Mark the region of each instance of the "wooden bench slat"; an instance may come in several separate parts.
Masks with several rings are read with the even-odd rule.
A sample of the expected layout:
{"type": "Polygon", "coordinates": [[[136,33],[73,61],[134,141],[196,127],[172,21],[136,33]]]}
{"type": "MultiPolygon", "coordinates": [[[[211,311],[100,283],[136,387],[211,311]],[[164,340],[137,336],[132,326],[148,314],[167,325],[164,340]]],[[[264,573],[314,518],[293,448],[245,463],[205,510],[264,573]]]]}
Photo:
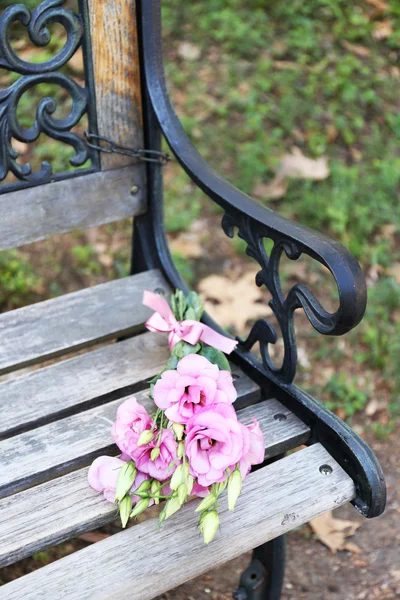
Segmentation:
{"type": "Polygon", "coordinates": [[[2,600],[38,599],[49,600],[59,597],[71,600],[115,600],[148,600],[238,556],[245,552],[351,500],[355,492],[354,483],[320,444],[315,444],[252,473],[246,480],[234,512],[227,511],[225,500],[221,504],[221,529],[212,543],[205,547],[197,529],[198,516],[194,512],[194,503],[189,504],[163,524],[159,531],[155,519],[151,519],[77,552],[2,587],[2,600]],[[333,470],[328,477],[319,471],[322,464],[329,464],[333,470]]]}
{"type": "MultiPolygon", "coordinates": [[[[114,401],[51,423],[34,430],[3,440],[0,444],[0,452],[2,459],[0,463],[0,498],[4,497],[86,465],[98,455],[106,453],[117,453],[117,448],[112,444],[110,430],[117,408],[121,404],[122,398],[114,401]]],[[[245,416],[252,415],[259,418],[261,427],[265,426],[268,437],[268,444],[273,455],[277,454],[295,446],[307,439],[309,431],[307,426],[275,400],[272,399],[261,404],[238,411],[245,416]],[[286,415],[286,420],[282,422],[273,418],[277,413],[286,415]],[[275,426],[270,428],[273,420],[275,426]]],[[[136,394],[137,399],[151,412],[154,406],[144,390],[136,394]]]]}
{"type": "Polygon", "coordinates": [[[170,354],[165,336],[149,332],[77,356],[40,369],[0,384],[0,407],[2,411],[2,418],[0,424],[0,439],[56,419],[89,407],[93,400],[129,386],[134,386],[149,380],[155,373],[163,368],[170,354]]]}
{"type": "Polygon", "coordinates": [[[133,333],[140,330],[152,311],[142,305],[142,296],[145,289],[153,290],[160,289],[167,291],[167,286],[159,271],[153,270],[133,276],[126,277],[12,311],[0,315],[0,374],[89,345],[95,342],[133,333]]]}
{"type": "MultiPolygon", "coordinates": [[[[87,483],[87,467],[6,498],[0,501],[0,529],[1,533],[0,556],[0,567],[30,555],[39,550],[109,522],[116,517],[116,508],[110,503],[105,501],[102,496],[90,489],[87,483]]],[[[245,423],[250,422],[252,416],[258,418],[265,437],[265,456],[270,457],[306,442],[309,436],[308,428],[276,400],[270,399],[238,412],[239,418],[245,423]],[[274,418],[276,414],[287,414],[286,422],[274,418]]],[[[109,437],[109,423],[105,421],[105,430],[102,435],[102,445],[109,437]]],[[[111,453],[111,448],[104,448],[105,453],[111,453]]]]}
{"type": "MultiPolygon", "coordinates": [[[[90,407],[96,402],[100,403],[99,398],[139,384],[148,380],[164,367],[169,355],[166,335],[148,332],[115,344],[112,344],[31,372],[25,375],[3,382],[0,386],[0,407],[2,411],[2,418],[0,422],[0,440],[10,436],[90,407]]],[[[254,401],[255,395],[260,392],[258,385],[232,364],[232,370],[241,403],[254,401]]]]}
{"type": "Polygon", "coordinates": [[[1,195],[0,250],[16,247],[48,238],[56,235],[100,225],[131,217],[145,212],[146,202],[145,167],[140,163],[123,168],[79,176],[49,183],[39,186],[18,190],[1,195]],[[134,195],[129,191],[135,186],[139,189],[134,195]]]}

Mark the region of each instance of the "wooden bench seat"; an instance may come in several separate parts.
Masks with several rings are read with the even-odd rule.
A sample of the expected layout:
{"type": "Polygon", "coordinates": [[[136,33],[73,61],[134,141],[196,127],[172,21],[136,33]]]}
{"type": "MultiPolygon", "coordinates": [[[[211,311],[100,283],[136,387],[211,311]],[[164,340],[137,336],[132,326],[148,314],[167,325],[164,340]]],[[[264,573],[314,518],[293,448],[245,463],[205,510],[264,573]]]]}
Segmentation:
{"type": "MultiPolygon", "coordinates": [[[[51,600],[58,597],[70,600],[136,600],[148,600],[273,538],[353,499],[355,491],[353,482],[320,444],[315,444],[252,473],[245,481],[243,492],[233,513],[221,502],[221,530],[212,544],[205,546],[196,526],[198,517],[194,512],[194,502],[190,503],[159,528],[156,519],[151,519],[77,552],[7,585],[2,588],[2,600],[38,599],[51,600]],[[333,472],[327,477],[320,470],[322,465],[329,465],[333,472]]],[[[68,517],[74,509],[77,521],[84,519],[91,497],[92,501],[88,515],[104,507],[103,522],[107,520],[106,502],[88,491],[82,478],[81,485],[70,486],[74,491],[72,507],[68,496],[55,497],[52,501],[47,495],[47,503],[42,509],[45,514],[36,528],[40,534],[40,523],[49,529],[52,522],[54,530],[65,517],[62,510],[64,501],[68,517]],[[52,506],[53,502],[58,505],[57,513],[52,506]],[[80,495],[89,501],[79,502],[80,495]]],[[[24,518],[25,523],[34,521],[34,513],[27,518],[26,507],[22,514],[16,514],[10,501],[9,517],[13,514],[14,519],[24,518]]],[[[75,530],[83,531],[84,527],[75,522],[75,530]]],[[[33,549],[32,537],[28,537],[29,550],[33,549]]],[[[17,522],[14,531],[24,534],[17,522]]],[[[14,541],[14,557],[17,552],[14,541]]],[[[12,550],[8,542],[8,552],[12,550]]],[[[37,500],[40,506],[40,493],[37,500]]]]}

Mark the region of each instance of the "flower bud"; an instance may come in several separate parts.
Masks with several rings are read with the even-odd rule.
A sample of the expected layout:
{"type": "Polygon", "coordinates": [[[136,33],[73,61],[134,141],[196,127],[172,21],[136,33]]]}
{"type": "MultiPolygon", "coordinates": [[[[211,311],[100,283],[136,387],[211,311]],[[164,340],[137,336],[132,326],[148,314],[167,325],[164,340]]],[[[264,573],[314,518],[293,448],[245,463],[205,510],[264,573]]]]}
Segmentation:
{"type": "Polygon", "coordinates": [[[149,444],[152,440],[154,436],[153,432],[150,430],[144,430],[140,435],[137,442],[137,446],[141,446],[149,444]]]}
{"type": "Polygon", "coordinates": [[[184,455],[185,451],[185,447],[183,442],[181,441],[178,443],[177,454],[178,459],[182,459],[184,455]]]}
{"type": "Polygon", "coordinates": [[[132,511],[130,515],[130,518],[135,518],[145,510],[148,508],[150,500],[146,498],[147,499],[141,499],[135,506],[132,511]]]}
{"type": "Polygon", "coordinates": [[[230,476],[228,482],[228,506],[229,510],[233,511],[241,491],[242,485],[242,479],[240,471],[237,468],[230,476]]]}
{"type": "Polygon", "coordinates": [[[181,504],[178,497],[172,497],[166,502],[165,509],[165,519],[169,518],[171,516],[180,509],[181,505],[181,504]]]}
{"type": "Polygon", "coordinates": [[[203,499],[196,508],[194,512],[202,512],[209,509],[210,508],[215,504],[216,500],[216,496],[214,494],[210,494],[204,498],[203,499]]]}
{"type": "Polygon", "coordinates": [[[173,474],[170,482],[170,486],[172,490],[177,490],[178,486],[182,483],[184,482],[184,475],[183,464],[179,464],[175,470],[173,474]]]}
{"type": "Polygon", "coordinates": [[[157,445],[157,447],[153,448],[150,455],[151,460],[154,461],[159,457],[160,453],[160,449],[157,445]]]}
{"type": "Polygon", "coordinates": [[[172,428],[173,431],[177,440],[177,441],[181,441],[183,436],[184,430],[184,425],[176,423],[173,423],[172,428]]]}
{"type": "Polygon", "coordinates": [[[119,509],[122,526],[124,529],[129,519],[132,508],[132,501],[131,496],[128,494],[124,496],[119,505],[119,509]]]}
{"type": "Polygon", "coordinates": [[[202,520],[201,526],[204,539],[204,543],[207,544],[212,541],[216,534],[218,530],[220,522],[219,516],[215,510],[206,513],[204,518],[202,520]]]}
{"type": "Polygon", "coordinates": [[[132,486],[135,480],[137,472],[134,461],[130,461],[123,465],[120,470],[118,477],[116,486],[115,499],[116,502],[122,501],[122,500],[132,486]]]}
{"type": "Polygon", "coordinates": [[[188,495],[190,495],[192,491],[194,483],[194,479],[193,476],[189,475],[186,480],[187,492],[188,495]]]}
{"type": "Polygon", "coordinates": [[[183,482],[182,484],[180,484],[177,490],[179,500],[181,505],[184,503],[188,494],[187,487],[183,482]]]}
{"type": "Polygon", "coordinates": [[[151,485],[151,493],[154,499],[154,504],[159,504],[159,499],[162,483],[157,480],[154,479],[151,485]]]}
{"type": "Polygon", "coordinates": [[[151,481],[150,479],[145,479],[140,485],[134,492],[134,495],[138,495],[145,492],[149,492],[148,491],[151,487],[152,482],[151,481]]]}

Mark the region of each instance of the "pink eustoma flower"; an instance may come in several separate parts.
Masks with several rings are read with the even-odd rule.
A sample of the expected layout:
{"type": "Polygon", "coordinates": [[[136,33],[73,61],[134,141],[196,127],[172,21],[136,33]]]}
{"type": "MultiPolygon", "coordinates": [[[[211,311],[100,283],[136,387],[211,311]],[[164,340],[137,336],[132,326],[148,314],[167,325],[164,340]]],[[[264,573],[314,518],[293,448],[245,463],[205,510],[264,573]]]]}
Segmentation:
{"type": "Polygon", "coordinates": [[[225,469],[230,468],[238,463],[242,457],[244,446],[243,431],[242,426],[238,421],[234,408],[230,404],[221,403],[204,407],[189,420],[186,426],[186,442],[185,449],[189,462],[191,473],[197,480],[200,485],[207,487],[213,483],[223,481],[226,476],[225,469]]]}
{"type": "Polygon", "coordinates": [[[184,424],[205,406],[217,403],[231,404],[236,400],[237,394],[231,375],[228,371],[220,370],[217,365],[213,364],[205,357],[197,354],[189,354],[180,360],[175,370],[165,371],[155,385],[153,395],[156,405],[164,411],[168,419],[173,422],[184,424]]]}
{"type": "Polygon", "coordinates": [[[158,445],[160,452],[158,456],[155,460],[151,460],[151,450],[156,447],[157,443],[156,432],[154,438],[150,443],[143,446],[136,447],[133,453],[133,458],[138,469],[151,477],[161,481],[165,480],[172,475],[177,465],[177,443],[171,430],[166,429],[161,432],[161,440],[158,445]]]}
{"type": "MultiPolygon", "coordinates": [[[[120,470],[127,462],[119,458],[107,456],[100,456],[94,460],[88,471],[88,483],[96,491],[103,493],[105,499],[110,502],[114,502],[117,481],[120,470]]],[[[132,484],[131,492],[138,488],[143,481],[149,478],[148,476],[138,471],[133,486],[132,484]]],[[[135,504],[139,499],[139,497],[132,495],[132,500],[135,504]]]]}
{"type": "Polygon", "coordinates": [[[253,418],[253,423],[244,427],[242,424],[243,432],[244,446],[243,455],[239,463],[239,466],[243,480],[250,471],[252,465],[260,464],[264,461],[265,453],[265,448],[264,437],[259,425],[257,419],[253,418]]]}
{"type": "Polygon", "coordinates": [[[140,434],[146,430],[150,430],[153,425],[153,421],[143,406],[138,403],[135,397],[130,397],[123,402],[117,409],[117,416],[112,428],[112,437],[122,452],[131,458],[134,458],[134,453],[137,448],[137,444],[140,434]]]}

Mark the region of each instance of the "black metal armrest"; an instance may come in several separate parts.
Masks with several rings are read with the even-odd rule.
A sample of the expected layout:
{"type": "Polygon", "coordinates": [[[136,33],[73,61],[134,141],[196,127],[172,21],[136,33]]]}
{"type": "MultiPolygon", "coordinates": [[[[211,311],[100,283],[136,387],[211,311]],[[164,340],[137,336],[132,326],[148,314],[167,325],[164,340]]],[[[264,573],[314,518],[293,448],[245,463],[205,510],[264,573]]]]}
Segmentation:
{"type": "Polygon", "coordinates": [[[166,87],[162,55],[159,1],[142,2],[144,65],[147,87],[153,109],[165,137],[180,164],[203,192],[223,208],[225,212],[222,223],[224,231],[232,238],[237,227],[239,236],[247,243],[247,253],[257,261],[261,268],[256,279],[257,286],[265,285],[273,297],[270,305],[278,321],[284,341],[284,361],[278,369],[269,357],[268,346],[277,340],[275,329],[264,319],[256,323],[243,346],[248,350],[259,340],[265,366],[284,381],[291,382],[295,374],[297,357],[293,321],[294,310],[302,307],[314,328],[322,334],[339,335],[347,332],[358,324],[364,313],[366,305],[366,284],[360,267],[355,259],[344,247],[315,231],[285,218],[250,198],[225,180],[202,158],[187,136],[171,105],[166,87]],[[303,284],[295,284],[285,297],[281,291],[279,274],[279,264],[283,251],[289,259],[296,260],[303,254],[308,255],[329,269],[336,281],[339,295],[339,307],[333,314],[324,309],[307,286],[303,284]],[[268,256],[264,244],[265,237],[273,240],[273,249],[268,256]]]}
{"type": "MultiPolygon", "coordinates": [[[[312,433],[310,443],[320,441],[354,480],[356,487],[356,497],[353,503],[364,516],[371,517],[381,514],[385,508],[386,492],[384,479],[378,461],[366,443],[335,415],[292,383],[295,373],[297,356],[293,322],[294,310],[302,307],[314,328],[322,334],[341,335],[356,326],[363,316],[366,305],[366,285],[361,269],[354,257],[341,245],[310,229],[287,219],[251,199],[222,178],[199,154],[186,135],[171,105],[166,86],[162,57],[160,0],[138,0],[138,11],[141,24],[139,43],[144,101],[146,106],[144,127],[146,148],[160,150],[160,128],[177,159],[194,182],[224,210],[222,225],[225,232],[231,237],[237,227],[239,236],[247,243],[247,253],[261,265],[256,280],[257,286],[265,285],[272,297],[270,304],[280,326],[284,343],[284,361],[279,369],[273,364],[268,351],[269,343],[276,343],[277,335],[271,324],[265,318],[256,322],[246,341],[241,341],[232,358],[262,386],[267,397],[275,396],[310,427],[312,433]],[[339,307],[333,314],[324,309],[306,285],[296,283],[284,297],[279,280],[279,263],[283,252],[289,259],[296,260],[304,253],[329,269],[335,279],[339,294],[339,307]],[[262,364],[250,351],[255,341],[259,341],[263,360],[262,364]],[[272,251],[268,254],[264,245],[265,237],[273,241],[272,251]]],[[[133,256],[133,271],[154,267],[161,268],[173,287],[185,287],[171,260],[163,224],[162,195],[162,176],[160,167],[148,164],[148,183],[149,212],[135,220],[135,244],[138,251],[133,256]]],[[[207,316],[209,324],[217,327],[207,316]]]]}

